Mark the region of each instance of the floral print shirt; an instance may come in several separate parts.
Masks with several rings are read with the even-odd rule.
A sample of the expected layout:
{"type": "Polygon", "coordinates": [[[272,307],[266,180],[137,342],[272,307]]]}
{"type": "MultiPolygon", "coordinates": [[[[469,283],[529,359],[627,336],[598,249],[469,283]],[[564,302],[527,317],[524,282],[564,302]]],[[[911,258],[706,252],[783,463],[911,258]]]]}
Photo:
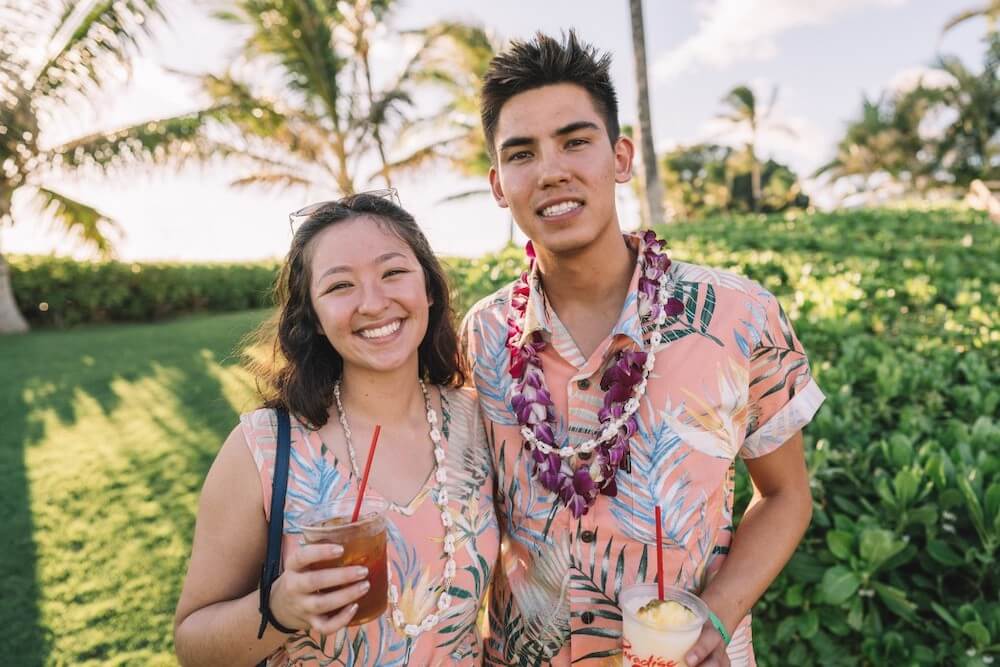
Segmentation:
{"type": "MultiPolygon", "coordinates": [[[[724,562],[732,536],[735,457],[758,458],[778,448],[813,418],[824,397],[811,375],[806,355],[777,299],[758,284],[733,274],[675,261],[668,270],[685,311],[663,323],[663,338],[637,414],[638,430],[630,441],[630,472],[617,471],[617,496],[602,496],[579,520],[532,476],[532,464],[511,405],[512,392],[507,337],[511,287],[505,287],[472,308],[463,325],[463,340],[479,395],[497,478],[495,494],[503,542],[498,573],[492,585],[485,665],[621,665],[621,612],[618,599],[623,586],[655,580],[655,505],[663,509],[665,583],[698,593],[724,562]]],[[[577,445],[596,434],[603,397],[599,381],[618,350],[643,345],[644,333],[636,307],[640,270],[637,265],[620,318],[608,338],[586,359],[546,300],[538,273],[531,275],[523,332],[541,331],[548,344],[541,354],[545,378],[557,413],[556,446],[577,445]]],[[[749,615],[738,625],[728,650],[733,665],[754,665],[749,615]]],[[[643,239],[627,234],[626,242],[641,255],[643,239]]]]}
{"type": "MultiPolygon", "coordinates": [[[[499,536],[494,512],[492,469],[475,393],[470,388],[442,389],[442,434],[446,443],[446,458],[448,505],[458,536],[454,556],[457,574],[449,591],[454,601],[433,630],[411,640],[395,629],[387,612],[380,619],[327,636],[314,633],[296,633],[268,660],[268,666],[301,665],[360,667],[480,665],[483,657],[478,615],[488,590],[498,552],[499,536]]],[[[388,559],[393,582],[399,587],[400,606],[407,623],[417,623],[436,608],[445,561],[443,550],[444,535],[440,511],[431,497],[435,485],[433,473],[409,506],[390,509],[388,516],[388,559]]],[[[317,435],[293,418],[290,466],[284,518],[283,557],[298,548],[301,535],[294,521],[305,511],[321,503],[357,492],[349,462],[337,460],[317,435]]],[[[274,411],[261,409],[241,416],[242,429],[259,473],[265,514],[269,514],[276,443],[276,417],[274,411]]]]}

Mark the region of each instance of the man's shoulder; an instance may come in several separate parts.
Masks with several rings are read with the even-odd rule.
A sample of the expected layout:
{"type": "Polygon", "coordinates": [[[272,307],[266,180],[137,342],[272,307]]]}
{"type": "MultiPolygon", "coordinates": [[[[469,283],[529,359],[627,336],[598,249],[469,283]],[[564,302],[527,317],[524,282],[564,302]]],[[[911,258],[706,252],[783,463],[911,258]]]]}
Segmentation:
{"type": "Polygon", "coordinates": [[[482,298],[471,307],[463,318],[464,323],[463,328],[467,325],[474,325],[486,320],[498,318],[505,321],[510,301],[511,283],[508,283],[490,294],[482,298]]]}
{"type": "Polygon", "coordinates": [[[729,296],[734,298],[747,297],[759,302],[765,302],[775,297],[759,283],[745,276],[732,271],[686,262],[674,260],[671,264],[674,282],[692,285],[711,285],[719,296],[729,296]]]}

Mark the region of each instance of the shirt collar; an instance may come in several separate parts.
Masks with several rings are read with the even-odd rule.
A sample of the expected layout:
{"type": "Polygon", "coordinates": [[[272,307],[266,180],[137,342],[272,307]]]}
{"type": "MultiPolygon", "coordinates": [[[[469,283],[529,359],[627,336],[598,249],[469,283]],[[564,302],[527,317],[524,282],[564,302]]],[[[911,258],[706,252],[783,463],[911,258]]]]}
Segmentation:
{"type": "MultiPolygon", "coordinates": [[[[552,319],[548,302],[543,290],[540,274],[536,263],[532,268],[528,277],[529,292],[525,312],[525,320],[522,332],[517,344],[522,347],[529,341],[532,334],[538,332],[551,337],[553,330],[552,319]]],[[[627,335],[639,348],[644,345],[640,318],[638,312],[638,283],[641,276],[640,262],[636,261],[624,304],[618,320],[611,333],[612,338],[619,335],[627,335]]],[[[622,234],[626,244],[640,256],[645,247],[640,234],[633,233],[622,234]]]]}

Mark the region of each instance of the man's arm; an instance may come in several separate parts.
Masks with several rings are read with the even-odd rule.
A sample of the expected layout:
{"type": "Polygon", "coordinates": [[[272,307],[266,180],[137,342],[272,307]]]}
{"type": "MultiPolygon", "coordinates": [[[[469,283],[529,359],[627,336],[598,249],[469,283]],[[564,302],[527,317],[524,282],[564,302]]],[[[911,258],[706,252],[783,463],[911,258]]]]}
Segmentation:
{"type": "MultiPolygon", "coordinates": [[[[800,430],[775,451],[760,457],[745,460],[753,486],[753,497],[735,533],[729,554],[717,573],[700,596],[731,633],[777,576],[790,558],[805,532],[812,515],[812,501],[804,455],[802,434],[800,430]]],[[[729,665],[721,636],[707,624],[686,662],[704,667],[729,665]]]]}

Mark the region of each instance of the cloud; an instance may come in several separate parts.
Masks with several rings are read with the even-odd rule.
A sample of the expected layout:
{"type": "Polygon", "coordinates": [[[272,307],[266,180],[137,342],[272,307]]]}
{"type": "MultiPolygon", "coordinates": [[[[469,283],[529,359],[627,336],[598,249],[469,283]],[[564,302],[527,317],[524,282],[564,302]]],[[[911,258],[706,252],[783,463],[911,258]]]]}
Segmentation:
{"type": "MultiPolygon", "coordinates": [[[[800,173],[810,172],[822,164],[829,155],[832,139],[828,132],[807,117],[791,113],[783,100],[794,95],[794,91],[779,89],[778,97],[763,126],[758,129],[757,144],[758,156],[763,159],[770,157],[789,164],[800,173]]],[[[713,117],[702,123],[696,132],[696,142],[717,143],[738,147],[744,146],[749,139],[749,130],[745,128],[736,129],[726,121],[713,117]]],[[[750,85],[761,105],[766,105],[770,100],[773,83],[761,78],[753,81],[750,85]]]]}
{"type": "Polygon", "coordinates": [[[887,89],[890,94],[904,94],[916,89],[920,84],[926,89],[939,89],[955,85],[956,81],[952,75],[942,70],[923,66],[916,66],[903,69],[894,74],[887,85],[887,89]]]}
{"type": "Polygon", "coordinates": [[[778,35],[796,27],[825,24],[850,11],[875,6],[897,7],[904,4],[909,0],[700,0],[695,8],[700,16],[697,32],[674,49],[658,58],[653,67],[654,79],[661,81],[668,80],[699,64],[720,68],[738,61],[754,60],[762,61],[774,58],[778,52],[776,41],[778,35]]]}

